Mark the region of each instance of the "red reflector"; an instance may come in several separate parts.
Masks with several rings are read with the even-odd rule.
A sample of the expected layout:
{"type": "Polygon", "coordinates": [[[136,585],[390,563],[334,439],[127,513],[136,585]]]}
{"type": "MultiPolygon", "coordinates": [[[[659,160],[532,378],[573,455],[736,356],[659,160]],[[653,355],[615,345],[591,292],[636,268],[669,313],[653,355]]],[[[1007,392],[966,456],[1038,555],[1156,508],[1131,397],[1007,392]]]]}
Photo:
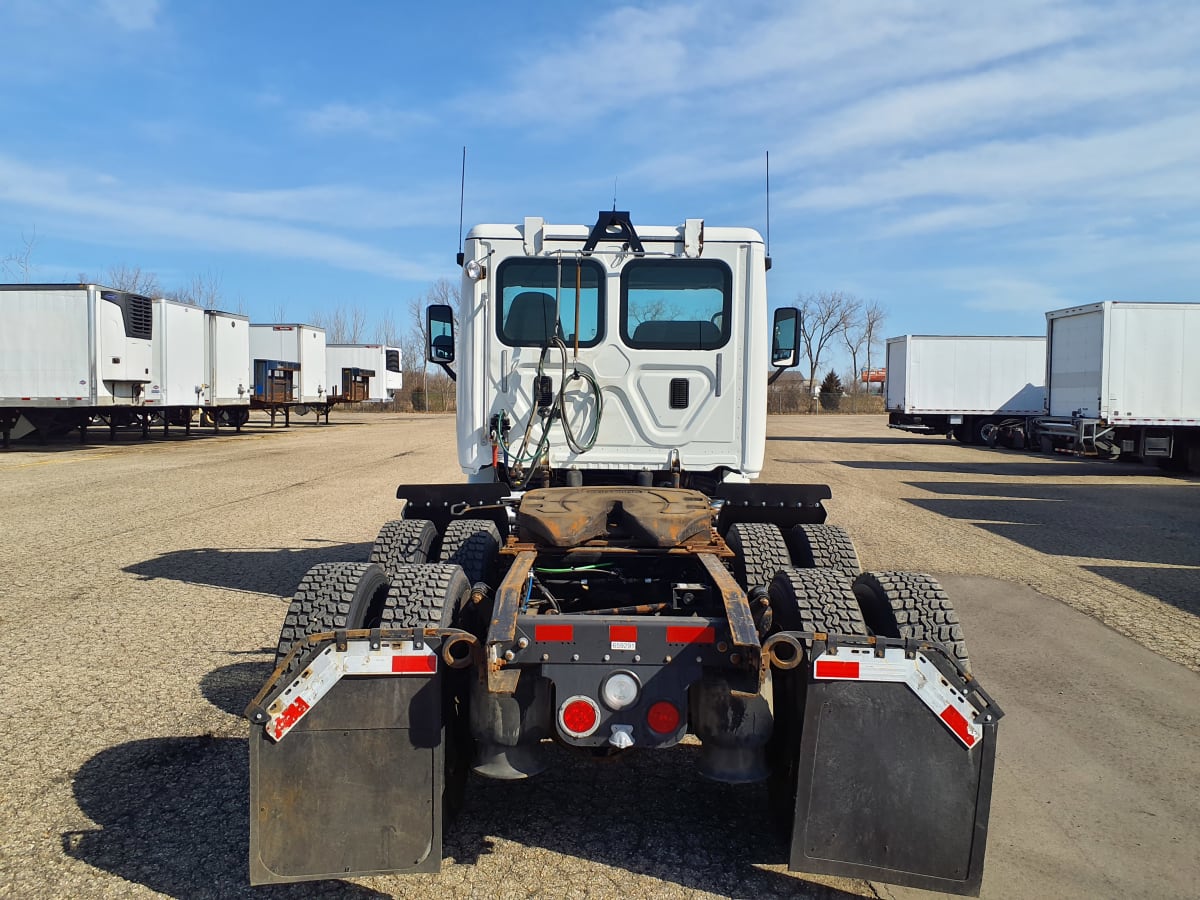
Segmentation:
{"type": "Polygon", "coordinates": [[[391,662],[391,669],[392,673],[411,674],[435,674],[437,669],[437,656],[430,654],[408,654],[404,655],[393,655],[391,662]]]}
{"type": "Polygon", "coordinates": [[[289,706],[285,708],[275,721],[275,731],[277,737],[297,722],[301,716],[309,710],[310,706],[302,697],[297,697],[289,706]]]}
{"type": "Polygon", "coordinates": [[[647,724],[651,730],[661,735],[665,735],[673,733],[677,730],[680,722],[680,712],[673,704],[667,701],[658,701],[649,707],[646,717],[647,724]]]}
{"type": "Polygon", "coordinates": [[[619,642],[636,643],[637,639],[637,627],[632,625],[612,625],[610,628],[610,642],[619,642]]]}
{"type": "Polygon", "coordinates": [[[855,661],[841,661],[822,658],[815,663],[815,676],[819,678],[832,678],[855,679],[859,678],[859,663],[855,661]]]}
{"type": "Polygon", "coordinates": [[[564,706],[561,713],[562,726],[568,733],[579,736],[587,735],[594,731],[598,723],[598,711],[594,704],[582,698],[578,698],[568,701],[564,706]]]}
{"type": "Polygon", "coordinates": [[[977,740],[970,732],[966,720],[959,711],[952,706],[947,706],[939,716],[963,742],[969,747],[977,740]]]}
{"type": "Polygon", "coordinates": [[[540,625],[535,625],[535,640],[541,642],[573,642],[573,625],[568,624],[548,625],[540,625]]]}
{"type": "Polygon", "coordinates": [[[680,643],[684,644],[701,643],[711,644],[715,642],[715,633],[712,626],[668,626],[666,637],[667,643],[680,643]]]}

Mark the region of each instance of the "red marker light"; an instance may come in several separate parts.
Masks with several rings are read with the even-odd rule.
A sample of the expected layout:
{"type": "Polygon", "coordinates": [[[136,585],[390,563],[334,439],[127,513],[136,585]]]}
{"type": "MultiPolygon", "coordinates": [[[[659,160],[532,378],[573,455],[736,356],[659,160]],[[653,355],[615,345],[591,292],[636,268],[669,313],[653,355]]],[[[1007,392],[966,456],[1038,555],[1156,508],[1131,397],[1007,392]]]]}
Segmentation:
{"type": "Polygon", "coordinates": [[[582,696],[574,696],[563,703],[559,712],[559,723],[565,733],[573,737],[588,737],[598,728],[600,715],[599,709],[595,702],[589,698],[582,696]]]}
{"type": "Polygon", "coordinates": [[[658,701],[650,706],[646,716],[647,725],[654,732],[661,735],[673,734],[678,728],[681,720],[680,713],[676,706],[667,701],[658,701]]]}

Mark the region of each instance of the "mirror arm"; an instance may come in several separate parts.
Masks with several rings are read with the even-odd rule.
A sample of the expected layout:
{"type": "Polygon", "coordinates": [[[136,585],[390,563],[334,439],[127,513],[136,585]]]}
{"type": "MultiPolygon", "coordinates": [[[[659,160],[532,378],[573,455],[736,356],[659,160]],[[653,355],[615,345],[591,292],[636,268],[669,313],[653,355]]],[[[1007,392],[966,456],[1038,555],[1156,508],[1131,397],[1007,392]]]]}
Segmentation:
{"type": "Polygon", "coordinates": [[[437,364],[442,368],[452,381],[456,383],[456,374],[450,366],[450,364],[445,362],[438,362],[437,364]]]}
{"type": "Polygon", "coordinates": [[[779,367],[768,377],[768,386],[775,383],[789,367],[779,367]]]}

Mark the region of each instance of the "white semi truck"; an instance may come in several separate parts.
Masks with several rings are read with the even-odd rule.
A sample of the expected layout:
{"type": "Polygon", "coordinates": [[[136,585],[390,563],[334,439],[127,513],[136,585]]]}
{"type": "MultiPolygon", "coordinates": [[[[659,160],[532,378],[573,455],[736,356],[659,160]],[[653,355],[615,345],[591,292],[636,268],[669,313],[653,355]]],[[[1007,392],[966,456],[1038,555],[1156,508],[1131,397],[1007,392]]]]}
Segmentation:
{"type": "Polygon", "coordinates": [[[627,212],[602,212],[594,226],[552,225],[539,218],[471,229],[459,258],[464,275],[460,309],[429,307],[427,357],[457,378],[458,455],[467,483],[401,485],[402,517],[383,525],[368,562],[321,563],[306,574],[283,621],[275,670],[245,712],[250,721],[250,877],[253,884],[440,869],[443,826],[458,807],[469,770],[499,780],[533,778],[555,763],[547,743],[618,762],[632,750],[670,750],[690,734],[701,742],[694,764],[711,780],[736,784],[765,781],[788,834],[790,868],[977,895],[982,874],[1000,710],[973,677],[951,600],[927,574],[861,571],[850,537],[824,520],[828,486],[755,483],[765,457],[767,372],[797,364],[798,313],[785,307],[768,320],[764,242],[753,229],[708,227],[697,218],[678,225],[635,228],[627,212]]]}
{"type": "Polygon", "coordinates": [[[140,414],[151,381],[153,322],[151,298],[94,284],[0,284],[0,427],[5,447],[15,428],[19,432],[36,431],[43,437],[78,428],[82,439],[93,419],[114,428],[134,421],[140,414]]]}
{"type": "Polygon", "coordinates": [[[965,443],[982,444],[993,426],[1004,420],[1041,415],[1045,410],[1046,337],[1032,336],[903,335],[886,340],[885,404],[889,415],[889,427],[917,433],[953,436],[965,443]]]}

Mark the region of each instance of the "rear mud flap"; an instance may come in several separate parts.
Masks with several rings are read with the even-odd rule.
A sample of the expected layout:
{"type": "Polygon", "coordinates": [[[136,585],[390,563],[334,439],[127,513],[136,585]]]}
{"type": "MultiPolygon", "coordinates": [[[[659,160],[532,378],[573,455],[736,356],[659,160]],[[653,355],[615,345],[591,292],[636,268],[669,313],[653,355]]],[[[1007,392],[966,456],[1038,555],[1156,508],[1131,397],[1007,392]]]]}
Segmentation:
{"type": "Polygon", "coordinates": [[[445,743],[441,674],[428,677],[346,677],[337,682],[278,743],[270,738],[262,726],[250,726],[250,880],[253,885],[387,873],[436,872],[441,866],[445,743]]]}
{"type": "MultiPolygon", "coordinates": [[[[818,643],[813,668],[796,670],[793,686],[807,688],[791,692],[791,713],[804,716],[795,773],[795,800],[789,868],[796,871],[853,877],[977,897],[982,877],[996,749],[996,723],[1002,712],[993,705],[961,718],[937,700],[924,699],[905,682],[846,679],[824,680],[814,677],[822,658],[836,666],[856,666],[842,655],[821,657],[824,648],[818,643]]],[[[954,667],[941,658],[935,667],[945,676],[941,689],[968,687],[953,677],[954,667]]],[[[970,689],[957,691],[958,708],[969,711],[970,689]]]]}

